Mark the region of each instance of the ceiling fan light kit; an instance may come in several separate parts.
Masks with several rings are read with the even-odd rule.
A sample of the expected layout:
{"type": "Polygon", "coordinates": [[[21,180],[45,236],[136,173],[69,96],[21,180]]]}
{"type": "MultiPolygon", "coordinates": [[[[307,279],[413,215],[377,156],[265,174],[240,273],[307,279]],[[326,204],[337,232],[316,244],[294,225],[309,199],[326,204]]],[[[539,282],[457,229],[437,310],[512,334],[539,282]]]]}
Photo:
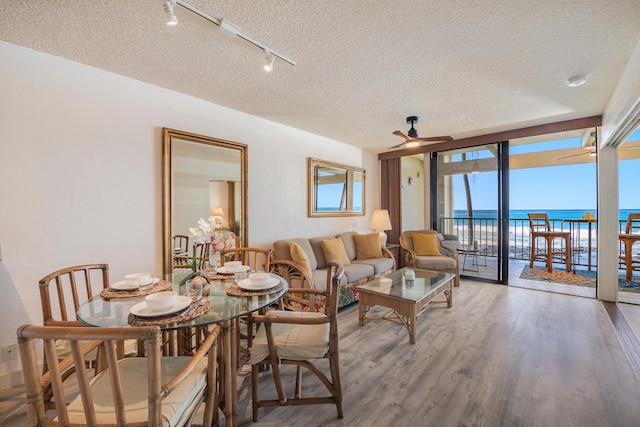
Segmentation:
{"type": "Polygon", "coordinates": [[[572,87],[577,87],[582,85],[586,83],[588,79],[584,76],[575,76],[570,78],[566,81],[567,86],[572,87]]]}
{"type": "Polygon", "coordinates": [[[390,149],[398,148],[402,146],[406,148],[411,148],[419,146],[423,142],[442,142],[451,141],[454,139],[450,136],[446,136],[426,137],[422,138],[418,137],[417,131],[413,125],[418,122],[418,116],[410,116],[406,118],[407,123],[412,125],[407,135],[398,130],[393,132],[392,134],[399,136],[405,139],[405,141],[401,143],[394,146],[387,148],[390,149]]]}
{"type": "Polygon", "coordinates": [[[176,4],[187,10],[216,25],[227,34],[240,38],[259,49],[267,54],[267,63],[263,68],[269,72],[273,69],[273,64],[276,58],[277,58],[295,67],[296,62],[261,43],[242,33],[238,26],[227,20],[215,18],[185,2],[181,0],[167,0],[163,2],[163,8],[165,15],[167,25],[174,26],[178,24],[178,20],[174,12],[176,4]]]}

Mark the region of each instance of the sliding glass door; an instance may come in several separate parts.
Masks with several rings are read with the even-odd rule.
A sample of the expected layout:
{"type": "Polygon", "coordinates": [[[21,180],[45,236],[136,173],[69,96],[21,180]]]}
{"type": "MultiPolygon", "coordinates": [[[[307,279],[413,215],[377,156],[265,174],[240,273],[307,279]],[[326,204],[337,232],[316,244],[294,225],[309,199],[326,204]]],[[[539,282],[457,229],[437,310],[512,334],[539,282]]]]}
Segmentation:
{"type": "Polygon", "coordinates": [[[504,211],[502,189],[506,183],[503,178],[502,151],[507,144],[498,143],[486,145],[433,153],[431,162],[433,180],[431,192],[432,196],[432,228],[436,229],[449,240],[457,238],[456,248],[458,253],[461,275],[478,279],[483,279],[504,283],[506,268],[502,266],[503,230],[502,212],[504,211]]]}

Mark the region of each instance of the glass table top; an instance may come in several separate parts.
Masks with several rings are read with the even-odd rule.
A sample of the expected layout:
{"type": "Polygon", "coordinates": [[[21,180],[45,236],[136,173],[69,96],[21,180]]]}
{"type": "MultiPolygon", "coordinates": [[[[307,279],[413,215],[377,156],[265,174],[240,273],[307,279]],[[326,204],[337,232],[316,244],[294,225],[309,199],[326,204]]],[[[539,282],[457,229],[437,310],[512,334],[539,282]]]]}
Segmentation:
{"type": "Polygon", "coordinates": [[[454,278],[454,274],[421,269],[413,269],[415,273],[415,280],[407,280],[404,275],[408,268],[402,268],[386,276],[372,280],[362,285],[355,286],[357,289],[374,292],[413,301],[417,301],[430,293],[435,291],[446,283],[454,278]],[[386,283],[380,279],[390,279],[391,282],[386,283]]]}
{"type": "MultiPolygon", "coordinates": [[[[247,297],[230,296],[226,294],[227,287],[233,283],[233,274],[226,280],[214,279],[204,287],[203,294],[211,303],[211,307],[208,312],[191,320],[165,325],[160,328],[166,330],[200,326],[217,323],[244,316],[257,311],[278,301],[288,289],[288,285],[285,279],[272,273],[272,277],[278,278],[283,285],[283,289],[277,292],[266,295],[259,295],[247,297]]],[[[78,320],[89,326],[102,327],[124,327],[129,326],[128,317],[131,307],[143,301],[145,297],[119,298],[104,301],[99,295],[81,305],[76,313],[78,320]]],[[[187,273],[174,273],[165,276],[165,279],[171,281],[173,290],[180,295],[186,295],[186,286],[179,286],[180,281],[187,273]]]]}

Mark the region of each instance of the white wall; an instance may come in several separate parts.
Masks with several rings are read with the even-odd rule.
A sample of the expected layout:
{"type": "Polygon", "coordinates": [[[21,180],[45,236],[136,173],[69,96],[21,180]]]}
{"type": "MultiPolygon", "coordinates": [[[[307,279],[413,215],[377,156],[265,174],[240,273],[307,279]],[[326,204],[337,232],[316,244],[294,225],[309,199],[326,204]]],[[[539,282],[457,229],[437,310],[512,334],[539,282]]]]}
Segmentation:
{"type": "MultiPolygon", "coordinates": [[[[369,233],[370,215],[379,205],[377,154],[332,140],[271,122],[191,97],[70,61],[6,43],[0,42],[0,209],[0,242],[3,260],[0,264],[0,311],[3,327],[0,331],[0,346],[15,343],[15,329],[21,324],[42,322],[37,280],[56,269],[77,264],[101,262],[109,263],[112,280],[153,265],[157,274],[162,272],[161,182],[162,126],[244,143],[249,145],[248,204],[248,235],[251,246],[269,247],[275,239],[301,236],[328,235],[350,229],[369,233]],[[367,168],[366,217],[308,218],[306,210],[306,157],[312,157],[367,168]]],[[[5,387],[8,376],[19,369],[18,362],[0,363],[0,389],[5,387]]]]}

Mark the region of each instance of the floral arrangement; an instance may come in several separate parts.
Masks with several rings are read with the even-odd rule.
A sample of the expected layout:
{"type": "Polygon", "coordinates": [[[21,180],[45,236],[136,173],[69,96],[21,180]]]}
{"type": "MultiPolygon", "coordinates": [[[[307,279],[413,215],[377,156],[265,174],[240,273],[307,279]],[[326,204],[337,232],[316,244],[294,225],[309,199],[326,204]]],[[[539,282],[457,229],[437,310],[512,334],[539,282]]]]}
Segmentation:
{"type": "Polygon", "coordinates": [[[189,228],[192,237],[196,237],[202,240],[210,239],[210,235],[213,230],[222,228],[222,224],[221,217],[211,216],[206,220],[201,217],[198,221],[198,226],[194,228],[189,228]]]}

